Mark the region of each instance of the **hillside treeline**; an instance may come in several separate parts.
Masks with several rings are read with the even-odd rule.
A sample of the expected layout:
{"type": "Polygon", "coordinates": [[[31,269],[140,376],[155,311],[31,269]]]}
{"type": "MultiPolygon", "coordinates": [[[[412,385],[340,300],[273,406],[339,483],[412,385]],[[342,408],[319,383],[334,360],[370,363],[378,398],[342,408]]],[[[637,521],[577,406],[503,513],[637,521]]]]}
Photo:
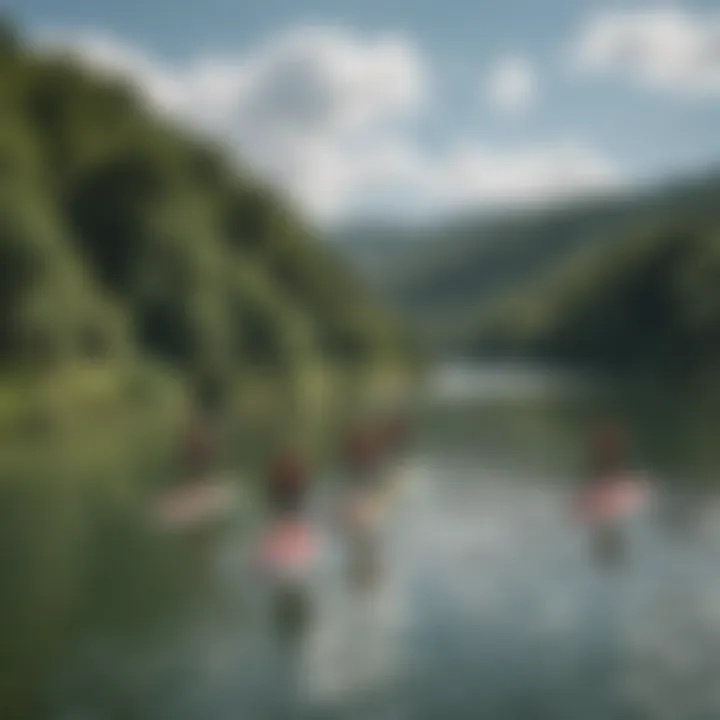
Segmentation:
{"type": "Polygon", "coordinates": [[[359,365],[398,359],[408,350],[398,328],[285,199],[239,167],[232,149],[217,147],[156,115],[128,83],[96,74],[69,56],[49,55],[30,48],[5,24],[0,35],[0,380],[5,396],[16,395],[24,377],[44,378],[61,369],[83,366],[165,368],[209,400],[220,398],[239,376],[257,371],[289,377],[311,363],[359,365]]]}
{"type": "MultiPolygon", "coordinates": [[[[554,361],[619,374],[654,374],[692,377],[714,371],[720,357],[720,180],[716,172],[646,188],[544,209],[518,211],[493,218],[459,218],[419,230],[413,238],[385,231],[382,240],[393,247],[395,270],[377,280],[387,297],[440,356],[554,361]]],[[[373,235],[366,231],[345,243],[348,256],[372,254],[372,244],[360,252],[362,238],[373,235]]],[[[366,273],[373,277],[373,265],[365,258],[366,273]]]]}

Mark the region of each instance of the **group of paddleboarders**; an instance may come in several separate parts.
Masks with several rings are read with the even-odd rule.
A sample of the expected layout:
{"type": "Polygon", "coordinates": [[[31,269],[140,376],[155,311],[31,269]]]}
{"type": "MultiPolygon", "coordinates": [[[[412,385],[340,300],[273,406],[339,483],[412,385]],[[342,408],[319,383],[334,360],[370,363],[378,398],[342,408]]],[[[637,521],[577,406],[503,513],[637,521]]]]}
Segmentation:
{"type": "MultiPolygon", "coordinates": [[[[253,553],[258,569],[273,589],[272,612],[283,636],[294,637],[297,629],[306,626],[308,606],[308,573],[316,565],[320,533],[309,507],[316,469],[307,452],[296,437],[278,443],[266,466],[260,499],[265,512],[258,544],[253,553]]],[[[387,483],[383,481],[390,462],[399,458],[408,441],[409,431],[407,416],[396,413],[390,416],[369,418],[346,429],[340,437],[339,458],[341,501],[330,516],[339,520],[350,578],[354,585],[368,588],[380,576],[382,544],[378,531],[381,493],[387,483]]],[[[218,475],[218,425],[212,414],[199,407],[190,417],[179,446],[181,470],[172,486],[161,491],[156,508],[156,520],[162,528],[185,539],[194,574],[199,577],[211,572],[213,552],[222,530],[232,516],[237,488],[233,482],[218,475]]]]}
{"type": "MultiPolygon", "coordinates": [[[[366,583],[377,577],[380,569],[380,541],[377,528],[387,490],[387,467],[403,455],[409,440],[409,423],[407,414],[397,412],[382,418],[353,423],[341,440],[339,463],[345,480],[340,519],[347,543],[351,574],[358,581],[366,583]]],[[[623,553],[623,524],[646,504],[650,493],[649,481],[629,467],[629,440],[619,425],[605,422],[591,437],[588,468],[573,501],[573,514],[589,528],[596,559],[606,562],[618,561],[623,553]]],[[[299,445],[291,443],[280,448],[270,462],[265,479],[268,516],[268,529],[262,551],[264,563],[280,565],[291,572],[304,566],[313,552],[311,525],[308,516],[308,503],[313,473],[311,464],[299,445]]],[[[186,506],[198,505],[199,487],[208,496],[208,479],[212,474],[216,445],[212,426],[206,414],[198,413],[188,428],[183,445],[187,492],[181,497],[186,506]]],[[[180,517],[181,504],[176,496],[173,512],[180,517]]]]}
{"type": "MultiPolygon", "coordinates": [[[[380,553],[379,540],[376,532],[379,496],[384,486],[385,471],[390,461],[399,457],[408,440],[409,431],[407,419],[397,415],[383,421],[366,422],[353,425],[342,440],[339,462],[345,483],[341,511],[338,515],[348,543],[348,553],[353,577],[366,581],[377,575],[380,553]]],[[[309,500],[313,475],[310,463],[299,447],[295,445],[283,448],[271,462],[266,476],[269,525],[261,552],[264,565],[291,576],[295,573],[301,573],[313,552],[313,533],[309,518],[309,500]]]]}

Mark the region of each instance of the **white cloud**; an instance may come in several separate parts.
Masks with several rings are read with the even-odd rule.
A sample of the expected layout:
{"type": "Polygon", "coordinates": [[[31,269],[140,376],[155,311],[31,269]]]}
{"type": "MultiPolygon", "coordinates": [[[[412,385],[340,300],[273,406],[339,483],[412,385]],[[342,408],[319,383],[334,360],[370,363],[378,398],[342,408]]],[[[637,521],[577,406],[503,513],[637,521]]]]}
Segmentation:
{"type": "Polygon", "coordinates": [[[249,58],[248,68],[251,79],[243,110],[246,121],[260,123],[271,122],[284,128],[308,133],[337,135],[364,129],[376,123],[394,118],[418,107],[426,91],[424,65],[419,52],[409,41],[391,36],[363,39],[338,29],[305,29],[284,34],[249,58]]]}
{"type": "MultiPolygon", "coordinates": [[[[358,209],[378,198],[399,197],[425,212],[481,203],[518,202],[548,199],[608,185],[617,175],[597,153],[581,146],[563,143],[506,151],[482,147],[476,141],[432,154],[412,138],[409,124],[416,120],[429,94],[428,72],[421,53],[409,40],[394,36],[363,37],[338,28],[305,28],[284,33],[242,53],[224,57],[205,55],[184,63],[168,64],[107,37],[87,32],[60,38],[64,47],[73,47],[97,70],[129,76],[153,104],[163,112],[234,142],[243,160],[284,189],[317,218],[332,218],[358,209]]],[[[500,69],[503,103],[516,106],[529,100],[529,69],[513,60],[500,69]]]]}
{"type": "Polygon", "coordinates": [[[573,49],[574,62],[584,71],[599,73],[618,73],[646,86],[696,97],[720,95],[720,13],[703,15],[673,7],[660,7],[622,11],[606,11],[590,19],[582,31],[573,49]]]}
{"type": "Polygon", "coordinates": [[[488,101],[500,110],[514,112],[526,110],[536,101],[538,93],[538,79],[534,68],[530,62],[524,58],[517,56],[507,56],[497,60],[488,72],[484,85],[485,94],[488,101]]]}
{"type": "Polygon", "coordinates": [[[364,39],[336,28],[304,28],[282,34],[267,43],[245,53],[232,56],[201,56],[181,65],[169,66],[148,55],[108,37],[91,33],[76,33],[55,38],[51,45],[75,48],[96,70],[128,75],[162,108],[194,118],[212,118],[219,127],[241,120],[244,125],[267,129],[268,122],[274,132],[297,133],[347,133],[417,108],[427,88],[422,58],[412,44],[401,38],[386,36],[364,39]]]}
{"type": "Polygon", "coordinates": [[[170,66],[109,38],[85,32],[59,38],[60,45],[77,49],[96,70],[129,76],[156,106],[176,117],[236,140],[243,158],[289,191],[312,212],[323,215],[337,211],[358,182],[367,182],[378,175],[378,167],[399,150],[388,151],[385,140],[375,147],[367,140],[385,132],[385,128],[401,123],[419,109],[427,93],[426,71],[420,54],[410,42],[398,36],[360,37],[342,29],[317,27],[288,31],[253,49],[231,57],[204,56],[178,66],[170,66]]]}
{"type": "Polygon", "coordinates": [[[236,136],[246,156],[259,168],[284,185],[313,213],[325,215],[341,210],[345,200],[369,173],[368,166],[386,153],[385,144],[377,140],[389,127],[403,123],[419,108],[427,92],[426,74],[420,54],[408,41],[389,37],[365,41],[338,30],[304,30],[289,34],[273,42],[253,59],[252,82],[236,118],[236,136]]]}
{"type": "Polygon", "coordinates": [[[57,34],[47,37],[44,44],[52,51],[57,49],[66,50],[80,56],[84,63],[98,73],[120,76],[129,79],[154,106],[176,118],[184,119],[216,131],[230,126],[248,82],[244,67],[236,60],[212,57],[199,58],[180,66],[167,65],[148,54],[108,36],[92,32],[75,32],[70,34],[57,34]]]}
{"type": "Polygon", "coordinates": [[[427,216],[438,213],[482,207],[524,207],[603,192],[607,192],[623,183],[622,173],[600,153],[580,143],[558,142],[500,149],[473,141],[464,142],[432,155],[415,146],[397,141],[375,147],[375,152],[364,155],[364,160],[352,165],[356,173],[349,184],[354,190],[355,197],[363,200],[362,191],[374,191],[369,194],[382,198],[385,193],[395,193],[413,197],[415,214],[427,216]]]}
{"type": "Polygon", "coordinates": [[[561,142],[504,150],[473,144],[463,145],[439,161],[434,169],[436,180],[432,191],[444,207],[479,204],[494,205],[524,205],[551,201],[608,189],[618,184],[621,180],[619,171],[599,153],[579,143],[561,142]]]}

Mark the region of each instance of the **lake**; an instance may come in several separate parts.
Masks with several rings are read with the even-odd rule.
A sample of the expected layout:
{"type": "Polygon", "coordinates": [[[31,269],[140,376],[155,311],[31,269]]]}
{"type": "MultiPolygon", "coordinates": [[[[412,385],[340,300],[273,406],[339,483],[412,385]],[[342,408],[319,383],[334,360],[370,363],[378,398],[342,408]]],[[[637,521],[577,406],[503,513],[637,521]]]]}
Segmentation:
{"type": "Polygon", "coordinates": [[[64,493],[43,501],[43,512],[26,513],[42,499],[29,497],[3,512],[6,548],[23,530],[38,538],[23,563],[15,551],[7,567],[3,609],[18,658],[2,659],[15,668],[13,694],[25,678],[38,716],[62,720],[132,718],[205,720],[231,718],[534,718],[681,718],[689,720],[720,717],[720,505],[713,480],[720,466],[714,435],[720,420],[707,396],[674,398],[613,391],[579,379],[519,368],[448,368],[418,401],[416,439],[403,466],[404,488],[384,530],[384,573],[376,589],[360,593],[347,583],[342,545],[331,517],[335,483],[332,471],[317,492],[313,506],[324,548],[308,584],[302,624],[279,622],[270,588],[257,574],[249,553],[258,516],[242,513],[224,528],[204,538],[162,538],[147,529],[142,518],[85,497],[83,505],[64,493]],[[616,568],[592,563],[587,530],[567,510],[594,422],[612,414],[632,431],[636,463],[655,476],[659,502],[627,526],[627,554],[616,568]],[[87,553],[88,538],[101,539],[102,552],[87,553]],[[82,534],[92,515],[96,535],[82,534]],[[47,528],[58,523],[52,542],[47,528]]]}

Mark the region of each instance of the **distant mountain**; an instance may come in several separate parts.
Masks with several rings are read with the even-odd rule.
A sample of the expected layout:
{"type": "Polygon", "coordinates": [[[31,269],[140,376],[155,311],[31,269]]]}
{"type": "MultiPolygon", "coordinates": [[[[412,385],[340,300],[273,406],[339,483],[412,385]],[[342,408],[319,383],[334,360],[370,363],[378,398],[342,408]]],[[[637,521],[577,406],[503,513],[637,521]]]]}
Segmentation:
{"type": "Polygon", "coordinates": [[[377,224],[362,224],[341,228],[331,233],[332,247],[342,259],[349,263],[362,277],[364,281],[381,289],[392,290],[406,275],[414,257],[434,251],[436,238],[435,228],[415,227],[408,224],[377,224]]]}
{"type": "MultiPolygon", "coordinates": [[[[416,231],[416,238],[404,227],[393,234],[386,227],[380,234],[356,232],[344,238],[344,254],[381,289],[432,347],[449,354],[562,354],[591,361],[601,350],[562,353],[537,327],[533,336],[512,342],[513,332],[529,322],[523,314],[532,303],[539,307],[551,296],[551,287],[564,298],[543,311],[557,321],[581,300],[577,288],[571,292],[570,276],[585,273],[588,289],[596,282],[612,295],[612,286],[620,269],[622,252],[635,248],[636,271],[641,274],[643,263],[652,263],[671,237],[709,238],[720,223],[720,172],[712,172],[617,196],[593,199],[564,206],[510,214],[500,217],[464,218],[416,231]]],[[[613,313],[629,311],[630,298],[613,306],[613,313]]],[[[570,331],[563,343],[573,345],[570,331]]],[[[576,331],[583,325],[578,317],[576,331]]]]}

